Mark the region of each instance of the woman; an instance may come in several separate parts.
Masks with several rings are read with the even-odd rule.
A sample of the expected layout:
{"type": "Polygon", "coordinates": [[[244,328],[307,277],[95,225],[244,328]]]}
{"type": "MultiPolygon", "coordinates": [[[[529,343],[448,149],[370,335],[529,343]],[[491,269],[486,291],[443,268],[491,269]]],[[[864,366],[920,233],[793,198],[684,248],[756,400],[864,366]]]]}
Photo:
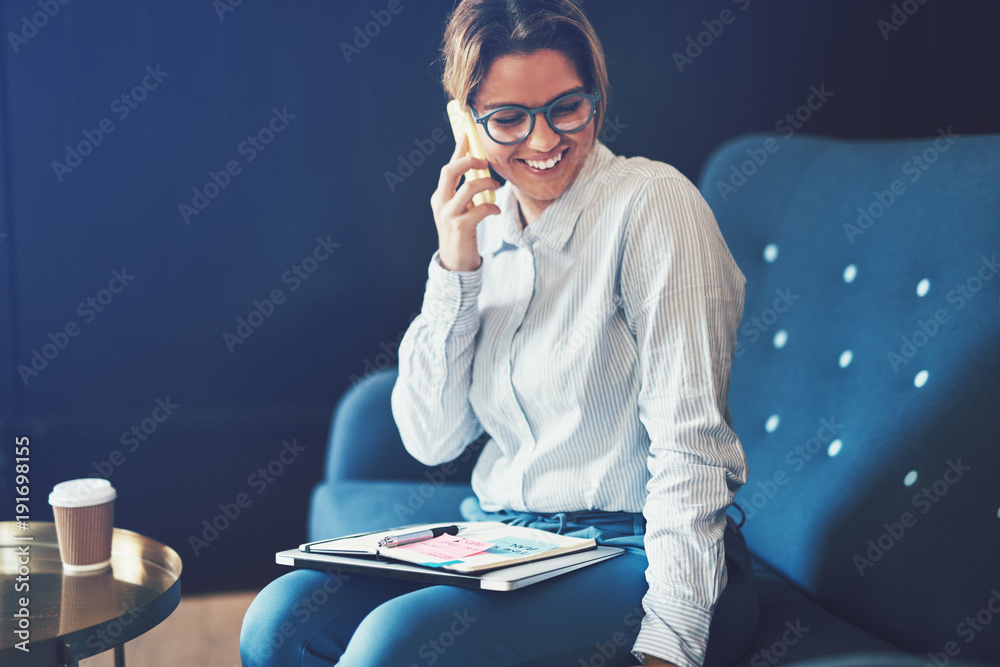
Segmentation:
{"type": "Polygon", "coordinates": [[[431,262],[423,307],[402,341],[392,408],[405,445],[415,457],[430,466],[451,460],[484,431],[490,435],[472,475],[476,496],[462,505],[465,518],[498,520],[587,537],[626,549],[624,556],[514,592],[494,593],[363,577],[338,582],[327,603],[300,622],[288,621],[314,589],[332,587],[329,575],[299,570],[272,583],[255,601],[245,620],[241,645],[244,664],[359,665],[725,665],[744,653],[756,629],[757,602],[744,542],[725,512],[748,474],[743,451],[727,420],[727,394],[744,282],[701,195],[680,173],[663,163],[617,157],[598,141],[609,89],[602,49],[586,17],[568,0],[463,0],[452,15],[444,38],[445,90],[473,110],[487,160],[465,157],[467,139],[459,143],[431,199],[440,245],[431,262]],[[491,178],[460,182],[465,171],[490,167],[507,181],[503,188],[491,178]],[[496,190],[496,204],[472,204],[475,193],[496,190]]]}

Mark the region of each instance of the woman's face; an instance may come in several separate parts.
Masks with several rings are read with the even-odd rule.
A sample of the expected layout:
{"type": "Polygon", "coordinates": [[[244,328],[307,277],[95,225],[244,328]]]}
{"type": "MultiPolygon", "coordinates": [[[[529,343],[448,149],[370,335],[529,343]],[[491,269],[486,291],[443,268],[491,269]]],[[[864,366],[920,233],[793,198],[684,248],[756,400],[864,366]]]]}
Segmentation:
{"type": "MultiPolygon", "coordinates": [[[[577,177],[594,143],[595,124],[592,120],[583,130],[573,134],[559,134],[550,127],[543,114],[538,114],[531,134],[521,143],[513,145],[498,144],[488,137],[482,125],[477,125],[488,161],[498,174],[511,183],[527,221],[532,222],[548,205],[562,194],[577,177]],[[546,168],[553,159],[559,160],[553,166],[546,168]]],[[[473,102],[478,114],[483,115],[498,107],[511,104],[531,108],[543,106],[569,92],[587,92],[574,64],[560,51],[544,49],[528,54],[511,54],[497,59],[490,67],[473,102]]]]}

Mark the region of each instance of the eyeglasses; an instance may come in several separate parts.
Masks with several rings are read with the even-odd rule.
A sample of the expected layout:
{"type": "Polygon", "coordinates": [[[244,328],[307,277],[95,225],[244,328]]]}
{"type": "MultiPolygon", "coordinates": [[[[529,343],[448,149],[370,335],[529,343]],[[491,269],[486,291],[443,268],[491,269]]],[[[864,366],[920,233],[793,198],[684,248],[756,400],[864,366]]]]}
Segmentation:
{"type": "Polygon", "coordinates": [[[558,98],[548,105],[530,109],[515,105],[502,106],[481,117],[474,107],[470,107],[475,121],[484,126],[487,134],[494,142],[504,145],[512,145],[522,142],[533,132],[537,113],[543,113],[551,129],[560,134],[571,134],[583,130],[591,121],[595,113],[600,96],[596,92],[592,94],[578,93],[569,93],[558,98]]]}

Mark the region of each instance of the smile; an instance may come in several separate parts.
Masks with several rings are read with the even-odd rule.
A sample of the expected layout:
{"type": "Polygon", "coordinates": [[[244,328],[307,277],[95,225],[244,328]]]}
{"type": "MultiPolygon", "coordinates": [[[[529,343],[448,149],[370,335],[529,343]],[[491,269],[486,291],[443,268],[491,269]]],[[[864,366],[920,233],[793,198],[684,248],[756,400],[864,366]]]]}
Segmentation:
{"type": "Polygon", "coordinates": [[[534,169],[543,170],[547,170],[552,168],[561,161],[562,158],[566,151],[565,149],[559,153],[559,154],[548,160],[544,161],[540,161],[525,159],[524,162],[534,169]]]}

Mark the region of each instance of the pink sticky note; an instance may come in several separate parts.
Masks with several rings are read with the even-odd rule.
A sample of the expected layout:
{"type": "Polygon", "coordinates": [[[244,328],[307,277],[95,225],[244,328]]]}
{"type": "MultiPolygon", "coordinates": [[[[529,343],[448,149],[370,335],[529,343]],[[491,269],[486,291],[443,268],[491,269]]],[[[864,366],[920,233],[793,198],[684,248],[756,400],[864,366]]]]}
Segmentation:
{"type": "Polygon", "coordinates": [[[443,535],[432,539],[414,543],[402,545],[395,548],[404,549],[443,560],[457,560],[488,549],[494,545],[490,543],[455,536],[443,535]]]}

